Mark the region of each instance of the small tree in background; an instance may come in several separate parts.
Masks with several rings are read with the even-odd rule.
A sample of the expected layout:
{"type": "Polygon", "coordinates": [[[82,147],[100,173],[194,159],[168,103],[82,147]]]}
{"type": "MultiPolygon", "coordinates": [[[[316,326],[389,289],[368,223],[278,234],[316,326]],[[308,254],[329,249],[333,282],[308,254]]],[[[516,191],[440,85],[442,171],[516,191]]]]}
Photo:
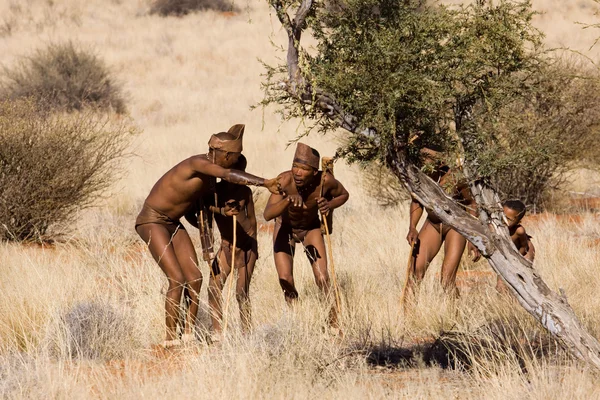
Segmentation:
{"type": "Polygon", "coordinates": [[[233,0],[154,0],[150,9],[150,14],[157,14],[161,16],[183,16],[193,12],[208,10],[225,11],[237,11],[238,9],[234,4],[233,0]]]}
{"type": "Polygon", "coordinates": [[[61,44],[51,44],[47,48],[38,50],[31,55],[22,59],[14,68],[4,68],[4,76],[0,83],[0,99],[35,98],[38,103],[54,110],[65,111],[81,110],[88,107],[104,110],[112,110],[123,114],[126,110],[125,101],[122,88],[104,62],[94,54],[80,48],[71,42],[61,44]]]}
{"type": "Polygon", "coordinates": [[[91,205],[102,192],[109,187],[120,171],[120,165],[134,132],[127,119],[115,119],[108,116],[101,117],[91,112],[68,114],[50,114],[43,111],[46,107],[42,106],[30,99],[0,102],[0,238],[4,240],[45,240],[60,233],[60,225],[70,221],[74,212],[91,205]],[[58,228],[50,233],[49,228],[58,228]]]}
{"type": "MultiPolygon", "coordinates": [[[[264,104],[277,103],[284,117],[312,118],[321,131],[329,132],[341,127],[347,131],[346,142],[336,154],[352,162],[379,162],[387,167],[427,210],[471,241],[501,276],[522,306],[539,321],[576,356],[600,368],[600,343],[584,329],[564,297],[551,291],[527,261],[515,249],[504,221],[496,182],[503,172],[519,166],[511,153],[504,151],[513,132],[507,117],[511,110],[524,111],[520,106],[547,94],[538,85],[554,62],[542,47],[542,35],[530,24],[533,13],[530,2],[500,0],[491,5],[482,0],[468,6],[447,7],[418,0],[338,0],[326,7],[311,0],[268,0],[289,36],[286,65],[268,68],[264,104]],[[446,155],[446,164],[462,172],[477,202],[479,218],[474,218],[421,170],[420,151],[424,148],[441,149],[446,155]],[[315,55],[305,52],[300,45],[302,33],[309,27],[317,42],[315,55]]],[[[544,149],[529,146],[529,151],[543,153],[544,149]]]]}
{"type": "MultiPolygon", "coordinates": [[[[482,113],[478,119],[478,131],[482,134],[489,133],[488,144],[479,150],[479,158],[486,166],[491,183],[503,199],[518,198],[530,205],[536,205],[539,210],[548,205],[549,191],[561,188],[570,172],[579,167],[599,165],[600,143],[600,77],[596,69],[587,68],[571,59],[555,58],[538,74],[523,81],[527,84],[526,91],[505,106],[499,107],[496,113],[482,113]]],[[[495,99],[489,99],[488,104],[493,105],[495,99]]]]}

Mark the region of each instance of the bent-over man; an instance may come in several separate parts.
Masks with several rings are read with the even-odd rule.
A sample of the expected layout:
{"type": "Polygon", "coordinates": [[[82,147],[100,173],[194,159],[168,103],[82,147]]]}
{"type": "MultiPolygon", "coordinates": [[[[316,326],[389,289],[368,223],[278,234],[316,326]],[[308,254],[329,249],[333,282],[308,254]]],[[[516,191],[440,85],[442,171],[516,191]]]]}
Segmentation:
{"type": "Polygon", "coordinates": [[[135,222],[136,231],[148,246],[153,257],[168,279],[165,307],[166,321],[166,339],[163,345],[169,347],[178,344],[177,327],[182,326],[183,333],[189,338],[195,325],[198,308],[198,296],[202,282],[202,276],[194,247],[187,232],[179,220],[187,213],[195,211],[199,199],[208,192],[214,192],[217,177],[233,183],[266,187],[273,193],[279,193],[277,179],[267,180],[241,171],[230,169],[237,161],[241,153],[244,125],[234,125],[228,132],[220,132],[210,137],[208,154],[195,155],[179,163],[163,175],[152,188],[135,222]],[[186,321],[182,324],[178,311],[184,288],[189,299],[186,321]]]}

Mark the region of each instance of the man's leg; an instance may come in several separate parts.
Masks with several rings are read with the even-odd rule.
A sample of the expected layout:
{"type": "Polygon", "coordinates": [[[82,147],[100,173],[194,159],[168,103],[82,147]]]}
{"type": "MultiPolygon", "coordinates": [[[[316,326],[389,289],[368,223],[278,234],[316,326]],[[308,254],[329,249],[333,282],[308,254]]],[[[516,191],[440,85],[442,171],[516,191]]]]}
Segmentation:
{"type": "Polygon", "coordinates": [[[458,290],[456,286],[456,278],[457,272],[466,244],[466,239],[453,229],[450,229],[445,237],[444,252],[444,258],[441,270],[441,284],[445,291],[453,295],[458,295],[458,290]]]}
{"type": "Polygon", "coordinates": [[[431,261],[432,261],[440,250],[442,241],[440,232],[433,226],[429,220],[426,220],[420,231],[418,236],[419,244],[419,250],[415,260],[414,273],[409,275],[406,290],[407,296],[412,296],[414,289],[423,279],[431,261]]]}
{"type": "Polygon", "coordinates": [[[327,268],[327,257],[324,240],[320,228],[319,228],[308,231],[304,240],[305,252],[311,264],[316,283],[321,291],[326,302],[333,303],[329,315],[329,323],[333,326],[337,327],[338,323],[338,319],[336,307],[334,301],[333,296],[330,296],[331,292],[331,288],[329,276],[327,268]]]}
{"type": "Polygon", "coordinates": [[[168,288],[166,294],[165,308],[166,320],[166,340],[168,341],[177,339],[177,325],[180,324],[178,311],[184,286],[186,282],[184,274],[176,256],[172,243],[177,231],[168,229],[165,225],[150,223],[137,226],[136,230],[142,239],[147,244],[152,255],[168,279],[168,288]]]}
{"type": "Polygon", "coordinates": [[[292,241],[290,235],[291,234],[290,230],[284,228],[278,223],[276,222],[274,232],[274,260],[279,279],[279,282],[284,294],[285,299],[288,304],[292,304],[299,296],[294,284],[293,271],[293,258],[295,250],[295,246],[292,241]]]}
{"type": "Polygon", "coordinates": [[[222,311],[222,289],[231,270],[229,264],[231,260],[227,260],[227,253],[221,248],[218,252],[216,257],[213,261],[212,267],[212,272],[209,281],[208,296],[208,300],[211,311],[212,330],[216,333],[220,333],[223,316],[222,311]]]}
{"type": "Polygon", "coordinates": [[[256,251],[247,251],[248,257],[246,261],[246,265],[238,270],[238,276],[236,288],[236,297],[238,302],[243,332],[249,332],[252,326],[251,311],[251,306],[249,296],[249,289],[250,283],[257,257],[256,251]]]}
{"type": "Polygon", "coordinates": [[[439,252],[442,242],[440,231],[437,230],[429,220],[427,220],[421,229],[418,237],[420,244],[415,264],[415,279],[417,283],[421,282],[431,262],[439,252]]]}
{"type": "Polygon", "coordinates": [[[188,307],[184,332],[186,334],[193,334],[193,330],[196,326],[196,321],[199,304],[199,295],[203,279],[202,274],[198,266],[198,262],[197,255],[190,237],[185,229],[179,229],[173,240],[173,244],[176,256],[180,265],[186,281],[186,291],[189,298],[189,307],[188,307]]]}

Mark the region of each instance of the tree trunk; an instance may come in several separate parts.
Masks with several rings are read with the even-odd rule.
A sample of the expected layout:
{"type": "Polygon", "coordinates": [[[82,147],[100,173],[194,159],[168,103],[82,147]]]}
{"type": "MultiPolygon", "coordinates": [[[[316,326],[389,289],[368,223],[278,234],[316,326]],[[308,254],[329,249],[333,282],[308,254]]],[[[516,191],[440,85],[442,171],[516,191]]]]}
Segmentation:
{"type": "Polygon", "coordinates": [[[495,192],[480,182],[473,184],[471,188],[480,208],[480,220],[473,217],[449,196],[432,180],[415,166],[398,159],[396,154],[395,159],[390,159],[394,174],[405,184],[414,197],[429,211],[460,233],[475,245],[493,268],[503,279],[518,302],[576,357],[600,369],[600,342],[586,331],[568,303],[564,295],[560,296],[551,290],[533,268],[532,263],[524,258],[513,245],[505,225],[500,215],[502,211],[498,204],[495,192]]]}

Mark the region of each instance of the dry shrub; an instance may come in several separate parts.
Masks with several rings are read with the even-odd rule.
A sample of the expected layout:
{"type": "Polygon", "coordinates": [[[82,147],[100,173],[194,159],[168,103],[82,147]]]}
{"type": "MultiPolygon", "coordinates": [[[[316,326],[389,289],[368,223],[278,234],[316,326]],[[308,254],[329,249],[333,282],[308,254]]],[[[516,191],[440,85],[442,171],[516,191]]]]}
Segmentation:
{"type": "Polygon", "coordinates": [[[553,206],[554,201],[550,196],[552,190],[562,188],[569,177],[569,173],[581,167],[597,168],[600,161],[600,80],[599,71],[571,58],[560,58],[540,70],[539,74],[530,80],[531,90],[529,95],[518,98],[502,110],[496,118],[487,120],[481,127],[486,131],[496,130],[498,146],[482,151],[481,160],[490,166],[492,182],[502,198],[518,198],[541,209],[553,206]]]}
{"type": "Polygon", "coordinates": [[[115,120],[109,116],[100,117],[90,111],[72,114],[49,114],[42,111],[32,99],[0,102],[0,239],[13,240],[38,240],[50,238],[48,228],[69,221],[74,211],[90,206],[97,195],[110,186],[119,168],[134,130],[126,119],[115,120]]]}
{"type": "Polygon", "coordinates": [[[50,44],[47,48],[38,50],[31,55],[23,58],[13,69],[5,68],[4,73],[5,77],[0,88],[0,98],[9,99],[28,97],[44,100],[44,104],[53,109],[71,111],[90,107],[105,110],[109,109],[123,114],[126,110],[125,102],[122,88],[104,62],[93,53],[79,48],[71,42],[61,44],[50,44]]]}
{"type": "Polygon", "coordinates": [[[111,359],[123,357],[131,348],[135,348],[135,338],[133,334],[135,331],[130,318],[127,313],[105,302],[88,302],[78,304],[71,308],[62,319],[62,335],[56,342],[58,348],[52,349],[73,358],[98,359],[111,359]]]}
{"type": "Polygon", "coordinates": [[[152,4],[150,10],[150,14],[157,14],[163,16],[183,16],[196,11],[212,10],[221,11],[238,11],[233,2],[234,1],[222,0],[155,0],[152,4]]]}

